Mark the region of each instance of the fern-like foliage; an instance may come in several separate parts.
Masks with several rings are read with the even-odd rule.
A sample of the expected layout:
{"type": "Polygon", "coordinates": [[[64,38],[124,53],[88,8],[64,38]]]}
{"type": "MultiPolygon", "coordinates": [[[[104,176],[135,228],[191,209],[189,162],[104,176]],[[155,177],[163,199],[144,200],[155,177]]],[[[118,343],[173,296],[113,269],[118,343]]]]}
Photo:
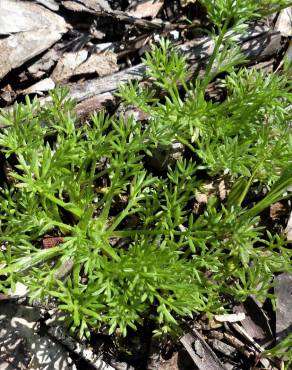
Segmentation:
{"type": "MultiPolygon", "coordinates": [[[[187,79],[186,59],[165,39],[144,57],[149,76],[153,78],[153,88],[143,89],[136,83],[121,86],[119,93],[125,104],[131,104],[148,113],[150,121],[143,125],[132,118],[126,120],[101,114],[95,115],[82,126],[78,125],[73,102],[62,89],[51,93],[52,102],[42,107],[37,100],[15,105],[13,111],[1,112],[0,150],[5,174],[0,189],[1,290],[6,291],[20,281],[28,286],[32,298],[53,299],[73,329],[78,329],[80,335],[90,335],[90,331],[107,327],[110,334],[118,330],[125,336],[129,327],[134,329],[148,318],[156,322],[156,333],[168,333],[176,329],[181,317],[191,316],[199,312],[214,313],[228,307],[229,297],[243,301],[251,294],[264,299],[271,288],[274,272],[291,271],[291,250],[286,245],[284,237],[265,232],[260,224],[260,212],[272,203],[286,197],[285,191],[292,182],[291,169],[292,148],[291,143],[291,87],[284,77],[238,67],[243,58],[235,47],[230,32],[240,26],[242,17],[246,20],[257,16],[266,10],[266,1],[202,1],[217,29],[214,34],[215,48],[204,76],[191,84],[187,79]],[[158,145],[171,146],[174,140],[181,142],[189,149],[193,159],[183,158],[161,175],[154,176],[145,163],[146,156],[152,155],[158,145]],[[201,173],[216,179],[225,175],[233,186],[229,199],[224,205],[214,195],[209,198],[205,211],[198,215],[191,210],[197,192],[201,190],[201,173]],[[222,84],[228,97],[221,104],[206,100],[205,93],[208,83],[222,71],[229,72],[222,84]],[[269,194],[248,210],[242,204],[251,186],[259,184],[271,190],[269,194]],[[60,244],[46,249],[43,242],[48,236],[59,236],[60,244]],[[162,90],[166,93],[163,102],[156,93],[162,90]]],[[[287,4],[279,1],[272,6],[287,4]]]]}

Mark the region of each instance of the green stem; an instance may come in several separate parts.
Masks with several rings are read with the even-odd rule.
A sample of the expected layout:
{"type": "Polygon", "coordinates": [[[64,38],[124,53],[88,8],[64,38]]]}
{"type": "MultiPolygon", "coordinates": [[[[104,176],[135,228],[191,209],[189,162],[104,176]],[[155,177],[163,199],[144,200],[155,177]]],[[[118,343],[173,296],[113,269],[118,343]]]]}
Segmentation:
{"type": "Polygon", "coordinates": [[[83,211],[78,207],[71,203],[67,203],[58,198],[53,195],[42,190],[42,188],[36,185],[35,184],[35,189],[38,193],[42,195],[46,198],[64,209],[69,211],[73,214],[79,218],[82,216],[83,211]]]}
{"type": "Polygon", "coordinates": [[[285,193],[288,187],[292,185],[292,171],[291,166],[287,166],[287,167],[283,172],[281,176],[278,180],[273,186],[269,193],[265,197],[265,198],[260,201],[254,206],[246,211],[242,216],[244,218],[249,218],[257,216],[261,212],[272,204],[278,201],[291,198],[292,196],[292,192],[287,194],[285,193]]]}
{"type": "Polygon", "coordinates": [[[63,247],[60,245],[55,247],[41,250],[33,254],[23,257],[20,258],[18,262],[17,259],[15,262],[4,268],[0,270],[0,275],[6,274],[7,273],[18,272],[22,272],[40,263],[57,256],[58,255],[62,254],[64,249],[68,248],[65,244],[63,247]]]}
{"type": "Polygon", "coordinates": [[[108,193],[104,194],[104,195],[100,201],[94,206],[97,208],[98,208],[99,204],[100,204],[104,201],[105,201],[105,205],[99,217],[104,223],[105,226],[107,221],[111,206],[114,195],[115,190],[113,186],[112,186],[108,193]]]}
{"type": "Polygon", "coordinates": [[[193,153],[196,153],[196,151],[194,147],[186,140],[180,136],[176,136],[179,142],[184,145],[188,147],[193,153]]]}
{"type": "Polygon", "coordinates": [[[271,148],[267,148],[262,159],[263,160],[260,160],[253,172],[246,185],[240,197],[239,196],[238,204],[241,205],[246,196],[249,189],[261,165],[266,161],[267,157],[272,155],[273,153],[273,149],[271,148]]]}
{"type": "Polygon", "coordinates": [[[59,228],[67,231],[70,232],[74,231],[74,227],[71,226],[67,224],[62,223],[62,222],[55,221],[53,222],[54,226],[58,226],[59,228]]]}
{"type": "Polygon", "coordinates": [[[259,167],[262,163],[262,160],[256,167],[249,179],[247,183],[238,200],[238,205],[241,206],[241,205],[244,200],[251,185],[259,168],[259,167]]]}
{"type": "Polygon", "coordinates": [[[40,189],[38,189],[38,191],[41,195],[42,194],[48,199],[54,203],[69,211],[73,214],[79,218],[82,214],[82,210],[74,205],[69,203],[67,203],[57,198],[51,194],[44,192],[40,189]]]}
{"type": "Polygon", "coordinates": [[[224,23],[222,28],[220,30],[217,40],[216,39],[214,50],[210,58],[209,62],[205,71],[204,79],[203,80],[201,86],[202,91],[205,92],[206,89],[208,85],[213,78],[215,74],[211,74],[212,69],[215,61],[218,55],[221,44],[222,45],[225,34],[226,34],[229,21],[227,18],[224,23]]]}
{"type": "Polygon", "coordinates": [[[119,213],[116,217],[114,221],[108,230],[109,233],[112,233],[115,229],[129,213],[129,211],[133,204],[129,203],[124,210],[119,213]]]}
{"type": "Polygon", "coordinates": [[[245,219],[254,217],[261,213],[261,212],[272,204],[273,204],[281,200],[290,199],[292,196],[292,192],[287,194],[288,195],[284,195],[285,190],[282,190],[278,192],[272,192],[265,197],[265,198],[258,202],[255,206],[250,209],[247,210],[242,216],[242,218],[246,218],[245,219]]]}
{"type": "Polygon", "coordinates": [[[190,236],[194,234],[198,237],[202,237],[209,236],[209,231],[200,231],[190,232],[189,230],[183,231],[178,231],[180,230],[175,231],[163,230],[123,230],[109,231],[109,229],[106,233],[107,238],[108,237],[132,237],[138,235],[168,235],[173,234],[171,235],[186,236],[190,236]]]}

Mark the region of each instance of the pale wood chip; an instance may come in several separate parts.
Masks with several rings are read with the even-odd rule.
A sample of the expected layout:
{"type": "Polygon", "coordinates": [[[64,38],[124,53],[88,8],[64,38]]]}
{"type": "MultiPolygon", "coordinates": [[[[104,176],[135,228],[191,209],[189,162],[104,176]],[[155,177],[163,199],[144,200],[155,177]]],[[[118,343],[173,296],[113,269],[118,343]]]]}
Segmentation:
{"type": "Polygon", "coordinates": [[[283,37],[291,37],[292,35],[292,6],[282,10],[279,15],[275,25],[275,30],[280,32],[283,37]]]}
{"type": "Polygon", "coordinates": [[[132,16],[134,16],[138,18],[147,18],[145,17],[155,18],[161,9],[163,5],[164,2],[161,0],[143,0],[145,1],[136,2],[128,8],[128,9],[127,13],[132,16]]]}

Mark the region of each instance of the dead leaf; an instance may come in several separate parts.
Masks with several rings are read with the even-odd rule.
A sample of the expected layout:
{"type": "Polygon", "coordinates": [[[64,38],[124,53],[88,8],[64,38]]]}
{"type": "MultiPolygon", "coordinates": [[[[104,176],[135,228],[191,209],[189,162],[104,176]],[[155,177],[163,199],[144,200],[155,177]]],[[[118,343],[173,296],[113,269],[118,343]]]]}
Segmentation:
{"type": "Polygon", "coordinates": [[[217,321],[214,319],[210,319],[208,322],[209,329],[213,329],[211,330],[220,328],[224,325],[222,323],[217,321]]]}
{"type": "Polygon", "coordinates": [[[287,208],[284,206],[285,205],[279,202],[276,202],[270,206],[270,216],[273,221],[275,221],[281,219],[281,217],[287,213],[287,208]]]}
{"type": "Polygon", "coordinates": [[[149,17],[151,18],[155,18],[161,9],[164,3],[164,1],[160,0],[143,0],[145,1],[135,2],[134,2],[133,6],[132,3],[128,9],[127,14],[139,18],[145,18],[149,17]]]}
{"type": "Polygon", "coordinates": [[[11,103],[12,102],[16,95],[15,91],[12,88],[10,84],[8,84],[2,88],[0,94],[1,98],[7,102],[7,103],[11,103]]]}
{"type": "Polygon", "coordinates": [[[44,237],[44,239],[42,241],[43,247],[46,249],[52,248],[64,242],[64,238],[62,237],[44,237]]]}

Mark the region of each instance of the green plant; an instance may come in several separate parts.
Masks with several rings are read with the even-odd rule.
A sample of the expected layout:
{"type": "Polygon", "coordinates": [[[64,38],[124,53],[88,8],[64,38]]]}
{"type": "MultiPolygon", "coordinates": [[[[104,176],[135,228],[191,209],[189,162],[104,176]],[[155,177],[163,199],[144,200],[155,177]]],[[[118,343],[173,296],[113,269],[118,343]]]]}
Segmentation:
{"type": "Polygon", "coordinates": [[[272,348],[264,352],[264,355],[272,358],[276,357],[285,358],[285,365],[282,369],[287,370],[291,369],[292,359],[291,347],[292,345],[292,334],[290,333],[276,345],[272,348]]]}
{"type": "Polygon", "coordinates": [[[149,76],[153,77],[153,89],[142,88],[136,83],[121,86],[119,93],[125,104],[133,104],[149,114],[149,122],[143,126],[132,118],[126,120],[101,114],[95,115],[81,127],[77,125],[73,102],[62,89],[51,93],[52,102],[44,106],[27,98],[25,104],[16,104],[12,112],[1,112],[0,122],[6,126],[0,133],[0,151],[5,159],[0,198],[1,288],[4,292],[19,281],[29,286],[31,299],[53,297],[73,330],[78,329],[80,335],[89,335],[91,330],[100,330],[106,326],[110,334],[117,330],[126,335],[128,327],[135,328],[147,318],[157,322],[156,333],[168,333],[177,328],[179,318],[201,312],[214,313],[228,307],[229,299],[244,300],[251,294],[264,299],[271,287],[274,272],[291,271],[290,260],[292,252],[286,245],[284,237],[265,232],[261,223],[260,212],[274,202],[286,198],[285,189],[292,183],[291,164],[292,153],[291,130],[287,123],[291,118],[291,85],[282,77],[244,68],[234,69],[244,59],[235,48],[229,27],[233,30],[241,23],[242,13],[245,20],[257,16],[267,2],[259,2],[259,8],[250,1],[218,1],[214,2],[202,1],[217,29],[214,52],[203,78],[191,83],[187,81],[187,67],[184,57],[175,51],[168,41],[164,40],[145,56],[149,76]],[[145,157],[151,155],[158,145],[170,146],[177,139],[191,150],[196,161],[184,158],[180,160],[164,174],[155,177],[145,164],[145,157]],[[191,206],[197,191],[202,191],[200,174],[214,178],[228,176],[233,187],[227,202],[223,205],[214,195],[210,197],[204,213],[195,215],[191,206]],[[226,80],[222,82],[229,97],[220,104],[205,100],[205,91],[208,83],[222,71],[229,72],[226,80]],[[266,197],[248,208],[242,206],[251,187],[257,185],[271,190],[266,197]],[[47,234],[61,238],[61,243],[47,249],[42,246],[47,234]],[[232,3],[239,13],[220,14],[220,5],[232,3]],[[167,93],[164,101],[158,98],[157,89],[167,93]],[[220,49],[223,45],[225,59],[220,58],[220,49]],[[64,273],[64,266],[70,266],[64,273]],[[248,5],[246,12],[243,3],[248,5]]]}

